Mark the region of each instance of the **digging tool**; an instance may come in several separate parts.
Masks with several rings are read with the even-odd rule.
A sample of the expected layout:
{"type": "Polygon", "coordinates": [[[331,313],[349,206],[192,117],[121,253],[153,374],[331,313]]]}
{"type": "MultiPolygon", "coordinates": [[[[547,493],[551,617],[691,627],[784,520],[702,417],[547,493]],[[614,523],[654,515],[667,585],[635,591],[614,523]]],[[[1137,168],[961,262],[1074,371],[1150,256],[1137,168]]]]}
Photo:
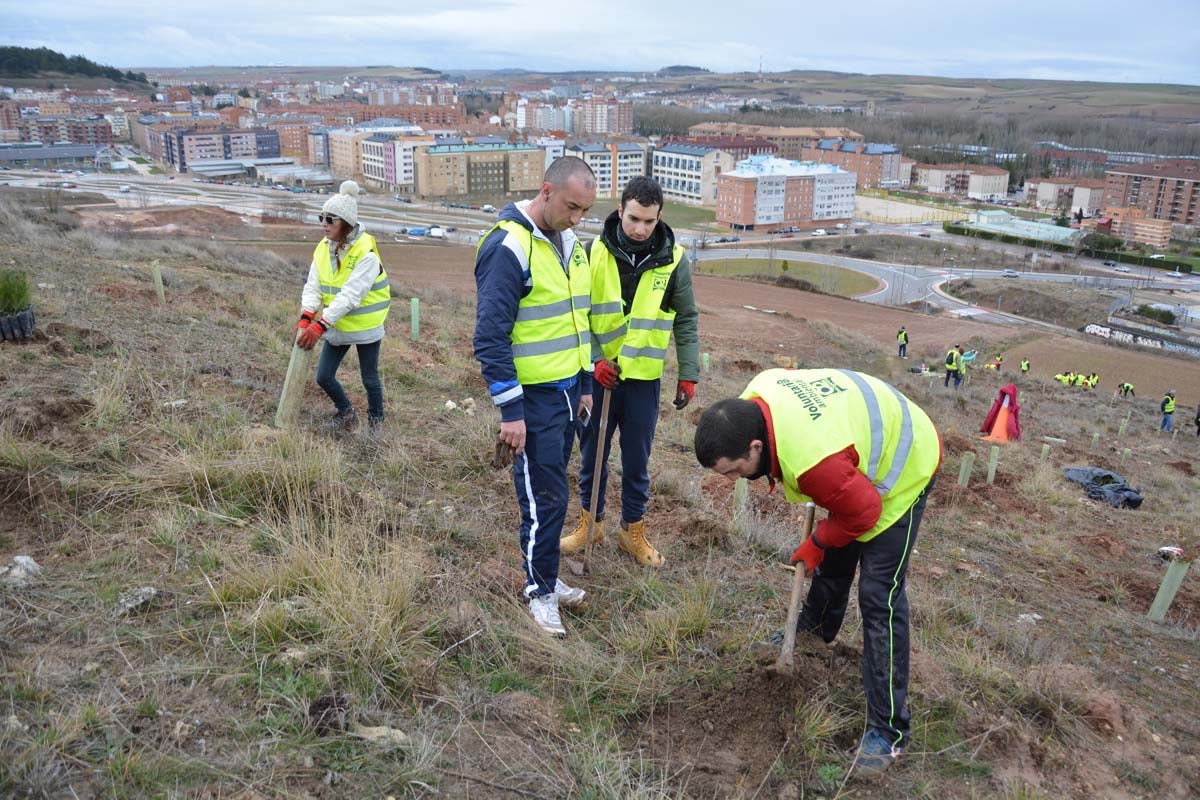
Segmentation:
{"type": "Polygon", "coordinates": [[[581,572],[584,576],[588,575],[594,528],[597,522],[596,513],[602,481],[602,469],[604,462],[605,443],[609,418],[610,403],[613,391],[605,388],[600,415],[597,449],[593,473],[593,479],[583,560],[581,572]]]}
{"type": "MultiPolygon", "coordinates": [[[[801,562],[795,565],[795,571],[792,584],[783,642],[779,656],[774,666],[775,671],[790,672],[794,664],[794,650],[796,635],[796,627],[798,620],[806,571],[805,565],[801,562]]],[[[815,504],[809,501],[806,505],[802,541],[812,535],[815,516],[815,504]]]]}

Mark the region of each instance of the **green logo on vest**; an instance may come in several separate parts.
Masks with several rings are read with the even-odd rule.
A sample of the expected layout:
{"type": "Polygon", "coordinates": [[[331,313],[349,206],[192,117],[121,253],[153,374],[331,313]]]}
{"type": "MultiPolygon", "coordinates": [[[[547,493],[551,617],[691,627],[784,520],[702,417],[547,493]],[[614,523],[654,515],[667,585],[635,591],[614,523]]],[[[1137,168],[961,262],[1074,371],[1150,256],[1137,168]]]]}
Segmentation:
{"type": "Polygon", "coordinates": [[[825,398],[846,391],[844,387],[839,386],[831,376],[814,381],[807,381],[795,378],[780,378],[776,383],[792,392],[801,402],[809,414],[811,419],[815,421],[821,417],[822,410],[826,408],[825,398]]]}

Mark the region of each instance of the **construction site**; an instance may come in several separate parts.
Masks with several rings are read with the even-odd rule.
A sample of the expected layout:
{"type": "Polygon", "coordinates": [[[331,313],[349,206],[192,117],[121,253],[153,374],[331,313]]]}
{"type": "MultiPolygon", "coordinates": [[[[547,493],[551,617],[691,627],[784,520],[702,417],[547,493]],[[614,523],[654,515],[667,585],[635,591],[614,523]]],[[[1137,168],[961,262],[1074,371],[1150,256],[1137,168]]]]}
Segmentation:
{"type": "MultiPolygon", "coordinates": [[[[380,244],[393,295],[379,362],[389,415],[382,431],[328,434],[329,401],[308,375],[294,427],[274,425],[317,226],[263,223],[210,209],[54,210],[0,198],[0,231],[9,269],[29,270],[38,325],[31,339],[0,344],[0,796],[12,797],[327,798],[969,798],[1114,800],[1200,797],[1200,576],[1189,568],[1199,549],[1200,369],[1196,359],[1113,343],[1065,322],[1069,306],[1108,308],[1109,296],[1085,286],[1046,299],[1004,290],[1010,314],[1060,308],[1065,324],[996,324],[711,274],[694,277],[704,364],[692,406],[660,408],[645,521],[666,564],[646,570],[620,554],[612,535],[592,552],[585,607],[563,614],[570,636],[551,640],[533,626],[525,602],[511,473],[492,466],[498,421],[471,345],[475,308],[474,247],[446,242],[380,244]],[[909,566],[912,743],[884,776],[853,775],[846,757],[864,730],[861,617],[854,600],[832,645],[797,642],[793,669],[781,673],[753,652],[784,626],[803,511],[759,480],[741,484],[699,467],[692,445],[698,418],[714,400],[737,396],[760,371],[780,367],[854,369],[888,382],[930,415],[944,455],[909,566]],[[1136,509],[1097,500],[1063,475],[1071,467],[1117,472],[1142,498],[1136,509]],[[989,412],[1009,385],[1020,407],[1019,439],[1003,418],[988,430],[989,412]],[[977,352],[960,387],[942,385],[948,348],[977,352]],[[1061,386],[1052,376],[1066,368],[1100,374],[1096,389],[1061,386]],[[1160,431],[1165,391],[1175,391],[1174,432],[1160,431]],[[909,332],[908,359],[897,358],[898,328],[909,332]]],[[[571,462],[572,517],[578,514],[578,452],[571,462]]],[[[364,417],[365,397],[353,374],[346,387],[364,417]]],[[[676,385],[673,354],[662,383],[676,385]]]]}

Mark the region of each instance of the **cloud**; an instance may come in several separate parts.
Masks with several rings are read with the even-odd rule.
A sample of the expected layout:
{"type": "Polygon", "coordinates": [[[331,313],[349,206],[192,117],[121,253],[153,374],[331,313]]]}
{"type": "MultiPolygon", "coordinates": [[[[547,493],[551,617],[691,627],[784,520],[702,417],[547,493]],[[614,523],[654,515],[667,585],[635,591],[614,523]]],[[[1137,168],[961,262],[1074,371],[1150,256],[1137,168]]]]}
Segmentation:
{"type": "Polygon", "coordinates": [[[1034,0],[965,6],[958,0],[924,0],[901,7],[883,0],[858,0],[853,4],[800,4],[776,0],[740,6],[714,0],[617,0],[552,8],[537,0],[443,0],[425,5],[391,0],[367,0],[345,5],[274,0],[253,2],[179,0],[159,9],[138,0],[59,0],[50,4],[0,0],[0,14],[9,44],[50,47],[124,68],[281,63],[304,65],[416,64],[446,69],[497,68],[622,70],[643,71],[681,62],[724,71],[772,70],[806,69],[872,73],[936,74],[953,77],[1016,78],[1064,77],[1079,80],[1200,83],[1200,4],[1192,0],[1156,0],[1154,14],[1129,14],[1126,0],[1091,0],[1085,7],[1056,5],[1034,0]],[[1170,31],[1171,46],[1163,46],[1164,31],[1170,31]]]}

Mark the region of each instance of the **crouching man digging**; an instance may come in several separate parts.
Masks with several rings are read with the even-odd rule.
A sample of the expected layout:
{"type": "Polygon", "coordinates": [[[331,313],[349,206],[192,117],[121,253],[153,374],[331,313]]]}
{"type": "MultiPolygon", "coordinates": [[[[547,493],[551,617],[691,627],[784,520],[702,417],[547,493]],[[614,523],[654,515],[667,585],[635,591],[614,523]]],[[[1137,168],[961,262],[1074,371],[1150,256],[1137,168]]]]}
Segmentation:
{"type": "Polygon", "coordinates": [[[829,512],[792,556],[791,562],[806,568],[812,580],[797,626],[797,632],[815,634],[828,643],[836,638],[843,621],[856,568],[859,572],[859,603],[864,635],[862,673],[867,709],[866,730],[855,752],[852,769],[860,774],[884,772],[909,744],[910,716],[906,706],[909,660],[909,609],[904,585],[909,555],[914,547],[927,496],[941,461],[941,439],[926,413],[892,386],[867,374],[835,369],[773,370],[758,374],[739,397],[720,400],[702,413],[695,436],[695,451],[700,464],[730,478],[744,477],[782,483],[787,501],[797,504],[812,501],[829,512]]]}

